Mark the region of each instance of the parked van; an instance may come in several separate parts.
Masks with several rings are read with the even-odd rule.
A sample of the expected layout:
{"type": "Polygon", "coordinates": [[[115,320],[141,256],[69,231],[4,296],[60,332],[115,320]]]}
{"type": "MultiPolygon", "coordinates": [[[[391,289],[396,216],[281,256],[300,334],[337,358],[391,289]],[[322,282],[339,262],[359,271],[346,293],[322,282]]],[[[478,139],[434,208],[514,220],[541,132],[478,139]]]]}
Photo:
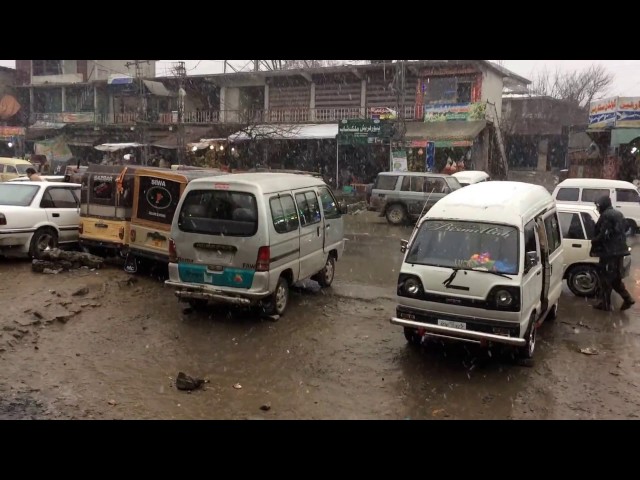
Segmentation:
{"type": "Polygon", "coordinates": [[[637,233],[640,225],[640,195],[636,186],[629,182],[617,180],[585,178],[572,178],[563,181],[557,185],[552,194],[557,203],[586,204],[593,206],[596,200],[603,195],[609,195],[613,207],[619,210],[627,220],[627,233],[633,235],[637,233]]]}
{"type": "Polygon", "coordinates": [[[194,179],[224,174],[219,170],[177,170],[150,168],[141,168],[136,170],[134,175],[133,210],[131,217],[129,233],[129,250],[134,256],[167,263],[169,256],[169,240],[172,221],[180,198],[187,184],[194,179]]]}
{"type": "Polygon", "coordinates": [[[386,216],[388,222],[392,224],[402,224],[410,220],[415,221],[434,204],[451,192],[461,188],[460,184],[456,178],[449,175],[420,172],[380,172],[377,177],[370,196],[369,210],[379,211],[380,216],[386,216]]]}
{"type": "Polygon", "coordinates": [[[269,314],[284,314],[289,298],[289,288],[294,282],[308,278],[314,279],[323,287],[328,287],[333,281],[336,261],[341,258],[344,248],[342,208],[337,202],[330,189],[322,180],[307,175],[267,173],[243,173],[216,177],[195,179],[188,184],[178,205],[171,227],[169,277],[166,284],[177,289],[176,294],[179,299],[188,301],[195,307],[202,308],[210,301],[245,306],[260,305],[269,314]]]}
{"type": "Polygon", "coordinates": [[[8,181],[20,177],[26,177],[26,170],[29,168],[35,168],[33,164],[26,160],[16,158],[0,157],[0,181],[8,181]]]}
{"type": "Polygon", "coordinates": [[[133,165],[121,166],[90,165],[82,176],[82,180],[79,241],[80,245],[86,250],[101,253],[107,252],[111,254],[117,253],[124,255],[127,251],[129,240],[129,229],[133,205],[134,175],[135,171],[142,167],[133,165]]]}
{"type": "Polygon", "coordinates": [[[483,171],[464,170],[452,174],[459,182],[462,187],[477,183],[489,181],[491,180],[489,174],[483,171]]]}
{"type": "MultiPolygon", "coordinates": [[[[596,295],[599,282],[599,257],[590,257],[591,245],[591,240],[595,232],[595,225],[600,217],[596,205],[588,205],[557,203],[557,208],[561,230],[565,265],[564,277],[570,290],[574,295],[582,297],[592,297],[596,295]]],[[[623,257],[623,279],[629,275],[631,264],[631,255],[623,257]]]]}
{"type": "Polygon", "coordinates": [[[563,248],[555,202],[545,188],[527,183],[494,181],[471,185],[455,191],[438,202],[418,223],[409,241],[403,241],[401,247],[405,255],[400,271],[397,289],[398,305],[391,323],[403,326],[406,339],[411,343],[421,343],[423,338],[437,337],[487,345],[493,343],[516,346],[524,357],[530,358],[534,355],[537,329],[545,319],[555,317],[562,288],[563,268],[563,248]]]}

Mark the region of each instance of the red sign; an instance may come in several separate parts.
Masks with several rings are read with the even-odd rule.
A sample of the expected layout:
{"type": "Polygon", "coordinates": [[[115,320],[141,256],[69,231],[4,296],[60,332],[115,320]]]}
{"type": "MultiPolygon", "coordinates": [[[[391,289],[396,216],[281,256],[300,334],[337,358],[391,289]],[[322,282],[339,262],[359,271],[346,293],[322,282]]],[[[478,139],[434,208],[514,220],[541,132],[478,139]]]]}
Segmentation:
{"type": "Polygon", "coordinates": [[[5,126],[0,126],[0,136],[6,136],[4,137],[13,136],[24,136],[26,131],[27,130],[23,127],[5,126]]]}

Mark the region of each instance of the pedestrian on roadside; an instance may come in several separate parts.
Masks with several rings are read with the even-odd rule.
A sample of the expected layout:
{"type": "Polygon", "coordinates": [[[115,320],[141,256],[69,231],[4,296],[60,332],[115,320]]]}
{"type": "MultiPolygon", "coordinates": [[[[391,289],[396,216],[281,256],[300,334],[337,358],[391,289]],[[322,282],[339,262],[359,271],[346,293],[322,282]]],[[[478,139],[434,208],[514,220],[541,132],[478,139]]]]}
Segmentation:
{"type": "Polygon", "coordinates": [[[37,173],[35,169],[31,167],[30,167],[26,169],[26,174],[29,179],[29,181],[44,181],[41,176],[37,173]]]}
{"type": "Polygon", "coordinates": [[[594,308],[607,311],[611,311],[611,294],[613,289],[624,299],[620,310],[626,310],[636,303],[627,290],[622,280],[624,271],[623,260],[625,256],[630,255],[630,250],[626,241],[626,222],[622,213],[612,207],[611,199],[607,194],[597,199],[595,203],[600,214],[594,233],[590,255],[599,257],[599,268],[601,301],[594,308]]]}

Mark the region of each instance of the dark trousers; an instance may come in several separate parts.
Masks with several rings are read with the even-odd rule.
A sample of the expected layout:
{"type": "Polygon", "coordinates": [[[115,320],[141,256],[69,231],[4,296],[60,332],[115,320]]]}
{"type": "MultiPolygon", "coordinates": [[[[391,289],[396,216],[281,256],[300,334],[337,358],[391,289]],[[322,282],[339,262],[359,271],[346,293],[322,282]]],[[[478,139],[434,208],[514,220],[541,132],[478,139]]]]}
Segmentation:
{"type": "Polygon", "coordinates": [[[600,258],[599,260],[600,274],[600,283],[602,304],[608,308],[611,306],[611,295],[613,289],[622,297],[626,303],[632,300],[631,296],[627,290],[622,280],[623,270],[623,261],[624,257],[620,256],[600,258]]]}

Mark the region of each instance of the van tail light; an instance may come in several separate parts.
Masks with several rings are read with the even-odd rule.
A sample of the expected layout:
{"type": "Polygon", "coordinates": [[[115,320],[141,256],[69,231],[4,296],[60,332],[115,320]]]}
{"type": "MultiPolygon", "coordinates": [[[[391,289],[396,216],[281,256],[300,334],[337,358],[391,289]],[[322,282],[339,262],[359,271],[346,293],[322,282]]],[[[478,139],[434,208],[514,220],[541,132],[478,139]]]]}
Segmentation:
{"type": "Polygon", "coordinates": [[[119,237],[122,241],[124,239],[124,235],[125,231],[124,227],[120,227],[119,230],[119,237]]]}
{"type": "Polygon", "coordinates": [[[173,239],[169,238],[169,262],[172,263],[177,263],[177,252],[176,245],[173,239]]]}
{"type": "Polygon", "coordinates": [[[136,231],[135,229],[131,229],[130,232],[130,240],[133,242],[135,242],[136,238],[136,231]]]}
{"type": "Polygon", "coordinates": [[[83,222],[80,222],[79,227],[79,234],[83,234],[83,222]]]}
{"type": "Polygon", "coordinates": [[[262,272],[269,271],[270,261],[270,247],[264,246],[259,248],[258,255],[256,263],[256,272],[262,272]]]}
{"type": "Polygon", "coordinates": [[[5,215],[0,213],[0,225],[7,225],[7,223],[5,215]]]}

